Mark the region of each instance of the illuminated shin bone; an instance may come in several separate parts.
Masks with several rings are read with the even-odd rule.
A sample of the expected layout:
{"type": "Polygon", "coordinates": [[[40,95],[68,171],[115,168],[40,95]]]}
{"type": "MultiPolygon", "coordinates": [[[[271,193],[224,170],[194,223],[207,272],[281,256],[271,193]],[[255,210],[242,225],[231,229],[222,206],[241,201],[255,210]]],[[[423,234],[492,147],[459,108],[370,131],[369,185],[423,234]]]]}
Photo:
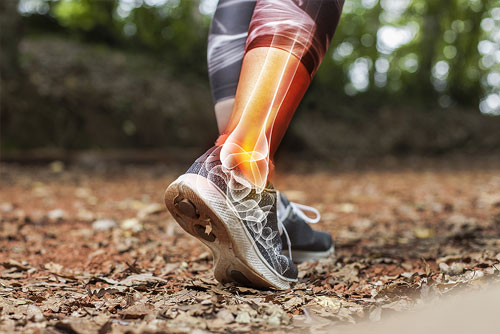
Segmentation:
{"type": "Polygon", "coordinates": [[[298,103],[307,89],[312,75],[324,54],[328,43],[315,22],[320,12],[322,1],[310,0],[303,8],[293,0],[269,0],[257,3],[251,23],[247,44],[247,52],[244,59],[232,116],[228,129],[229,134],[224,143],[221,153],[221,159],[224,167],[231,169],[238,167],[245,177],[259,189],[263,189],[267,181],[274,125],[280,127],[277,137],[279,142],[298,103]],[[286,114],[285,121],[276,123],[277,116],[280,111],[286,114]],[[306,54],[310,55],[308,59],[309,72],[303,63],[306,54]],[[287,95],[292,87],[295,92],[294,96],[287,95]],[[308,16],[314,12],[314,17],[308,16]]]}
{"type": "MultiPolygon", "coordinates": [[[[274,204],[264,199],[270,195],[262,192],[266,184],[269,171],[269,163],[274,126],[279,112],[282,107],[293,113],[297,105],[284,103],[291,87],[295,86],[295,91],[301,95],[292,101],[299,101],[310,81],[310,77],[307,71],[303,68],[298,77],[297,73],[301,65],[300,60],[287,51],[270,47],[263,47],[249,50],[244,58],[240,81],[245,85],[240,85],[236,94],[234,110],[240,111],[239,115],[234,112],[229,124],[230,132],[220,150],[221,168],[227,180],[227,196],[240,216],[254,233],[254,240],[264,249],[273,265],[280,273],[284,273],[288,268],[288,261],[285,256],[281,254],[281,243],[275,241],[280,239],[278,230],[270,224],[268,215],[274,204]],[[234,115],[238,115],[238,121],[234,122],[234,115]]],[[[282,122],[285,128],[289,121],[282,122]]],[[[274,216],[275,224],[278,217],[274,216]]]]}
{"type": "Polygon", "coordinates": [[[276,204],[276,200],[271,193],[263,192],[269,171],[270,158],[282,137],[290,120],[312,77],[325,53],[340,15],[343,0],[257,0],[249,31],[245,55],[242,67],[232,115],[224,135],[218,140],[222,147],[218,147],[204,166],[209,180],[216,184],[222,182],[226,185],[227,200],[254,235],[254,239],[269,255],[268,257],[282,273],[287,270],[288,262],[281,252],[281,243],[275,241],[280,238],[276,229],[276,211],[272,217],[270,211],[276,204]],[[212,166],[210,162],[221,160],[221,165],[212,166]]]}
{"type": "MultiPolygon", "coordinates": [[[[234,116],[229,124],[229,134],[223,145],[221,153],[222,165],[228,169],[238,168],[257,188],[261,189],[265,186],[269,170],[269,160],[273,135],[273,128],[277,127],[285,127],[289,122],[276,122],[277,114],[286,107],[288,113],[292,114],[296,106],[289,103],[300,100],[295,96],[289,102],[290,90],[296,95],[302,96],[310,81],[308,72],[303,68],[299,70],[300,61],[290,53],[283,50],[272,48],[257,48],[249,51],[244,60],[240,80],[247,83],[239,87],[236,96],[234,115],[238,118],[236,124],[234,116]],[[247,61],[251,62],[247,67],[247,61]],[[290,89],[293,83],[294,88],[290,89]]],[[[285,132],[283,128],[278,132],[285,132]]]]}
{"type": "MultiPolygon", "coordinates": [[[[277,204],[274,192],[263,192],[268,176],[270,159],[283,135],[293,114],[321,60],[325,53],[338,21],[343,0],[258,0],[249,28],[246,50],[234,103],[233,111],[224,135],[219,138],[217,147],[210,152],[202,167],[204,175],[215,184],[224,184],[228,203],[236,212],[253,235],[256,244],[268,254],[267,259],[273,262],[273,267],[284,273],[288,267],[288,260],[281,252],[280,237],[276,228],[277,214],[273,207],[277,204]]],[[[227,65],[225,57],[235,60],[236,48],[219,47],[220,38],[212,41],[212,53],[213,66],[209,66],[209,70],[219,74],[227,65]]],[[[247,2],[252,0],[227,0],[224,6],[237,6],[238,2],[247,2]]],[[[231,33],[231,24],[221,26],[220,33],[231,33]]],[[[221,90],[233,82],[220,82],[215,80],[221,90]]],[[[239,7],[234,13],[241,12],[239,7]]]]}

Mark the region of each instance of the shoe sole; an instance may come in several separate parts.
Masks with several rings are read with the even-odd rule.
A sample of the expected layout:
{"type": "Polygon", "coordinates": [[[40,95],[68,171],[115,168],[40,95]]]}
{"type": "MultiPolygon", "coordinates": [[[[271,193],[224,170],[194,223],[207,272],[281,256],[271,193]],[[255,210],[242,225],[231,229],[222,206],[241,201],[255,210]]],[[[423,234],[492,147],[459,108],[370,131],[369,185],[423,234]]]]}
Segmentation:
{"type": "Polygon", "coordinates": [[[214,276],[220,282],[236,282],[243,285],[259,288],[272,288],[280,290],[290,289],[290,283],[298,281],[283,276],[278,273],[270,266],[257,249],[257,247],[235,211],[228,202],[224,193],[210,181],[204,177],[194,174],[183,174],[165,190],[165,203],[167,208],[178,223],[185,231],[195,237],[208,246],[214,256],[214,276]]]}
{"type": "MultiPolygon", "coordinates": [[[[335,252],[334,246],[331,247],[331,248],[326,251],[319,252],[309,251],[292,250],[292,258],[295,263],[299,263],[303,262],[314,261],[324,259],[329,257],[333,255],[335,252]]],[[[283,250],[283,254],[289,257],[290,257],[288,250],[283,250]]]]}

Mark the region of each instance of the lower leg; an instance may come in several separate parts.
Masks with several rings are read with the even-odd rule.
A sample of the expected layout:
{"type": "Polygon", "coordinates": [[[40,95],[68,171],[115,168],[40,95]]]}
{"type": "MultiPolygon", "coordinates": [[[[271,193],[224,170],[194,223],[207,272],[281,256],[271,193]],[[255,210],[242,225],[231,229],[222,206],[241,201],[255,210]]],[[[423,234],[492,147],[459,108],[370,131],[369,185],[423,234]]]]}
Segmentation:
{"type": "Polygon", "coordinates": [[[245,53],[231,117],[224,132],[218,140],[218,144],[222,145],[221,160],[224,167],[228,169],[238,168],[245,178],[259,189],[263,189],[266,184],[269,172],[271,159],[279,144],[293,115],[324,55],[339,19],[343,0],[314,0],[302,2],[294,0],[284,0],[279,2],[257,1],[249,30],[245,53]]]}
{"type": "Polygon", "coordinates": [[[217,6],[210,28],[207,52],[208,69],[211,89],[215,105],[215,111],[219,133],[222,134],[227,125],[232,113],[234,101],[242,64],[250,21],[253,13],[256,1],[254,0],[219,0],[217,6]]]}
{"type": "Polygon", "coordinates": [[[260,47],[248,51],[245,55],[232,113],[225,130],[217,143],[222,146],[221,157],[224,167],[231,169],[237,166],[245,178],[259,188],[263,188],[266,184],[271,159],[279,144],[294,113],[310,82],[310,74],[298,58],[289,52],[277,48],[267,47],[260,47]]]}

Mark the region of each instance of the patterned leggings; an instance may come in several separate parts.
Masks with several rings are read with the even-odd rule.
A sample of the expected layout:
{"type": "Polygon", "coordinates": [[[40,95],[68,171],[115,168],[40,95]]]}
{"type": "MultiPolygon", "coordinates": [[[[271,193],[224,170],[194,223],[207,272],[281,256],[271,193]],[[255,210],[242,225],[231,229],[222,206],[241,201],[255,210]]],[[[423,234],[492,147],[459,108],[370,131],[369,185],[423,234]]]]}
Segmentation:
{"type": "Polygon", "coordinates": [[[245,52],[258,47],[271,47],[281,49],[291,53],[300,60],[312,77],[318,68],[327,50],[340,18],[344,0],[219,0],[218,5],[210,29],[207,58],[211,87],[215,103],[225,99],[234,97],[239,79],[243,56],[245,52]]]}

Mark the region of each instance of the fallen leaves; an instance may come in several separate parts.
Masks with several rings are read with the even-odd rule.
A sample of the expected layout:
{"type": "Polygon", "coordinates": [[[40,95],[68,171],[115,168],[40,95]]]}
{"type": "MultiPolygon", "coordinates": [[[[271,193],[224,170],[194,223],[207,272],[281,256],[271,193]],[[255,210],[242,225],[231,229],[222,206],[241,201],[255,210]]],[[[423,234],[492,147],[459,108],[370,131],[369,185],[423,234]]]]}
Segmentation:
{"type": "MultiPolygon", "coordinates": [[[[266,291],[215,282],[211,269],[213,257],[203,245],[183,232],[153,196],[159,197],[173,176],[159,178],[147,168],[136,168],[117,174],[94,174],[65,167],[59,172],[50,171],[35,180],[32,172],[10,166],[3,174],[9,182],[6,191],[8,199],[0,198],[0,331],[8,333],[40,331],[74,333],[190,333],[194,331],[224,333],[244,333],[280,331],[329,332],[336,326],[364,321],[380,321],[392,313],[411,310],[463,288],[480,289],[489,281],[499,281],[500,255],[500,225],[495,218],[500,214],[496,172],[448,172],[444,178],[440,172],[359,173],[335,175],[313,173],[306,177],[289,174],[277,183],[296,190],[287,194],[308,204],[321,204],[324,219],[318,228],[331,231],[337,239],[337,257],[299,265],[299,282],[287,291],[266,291]]],[[[204,232],[210,235],[212,226],[207,224],[204,232]]]]}

